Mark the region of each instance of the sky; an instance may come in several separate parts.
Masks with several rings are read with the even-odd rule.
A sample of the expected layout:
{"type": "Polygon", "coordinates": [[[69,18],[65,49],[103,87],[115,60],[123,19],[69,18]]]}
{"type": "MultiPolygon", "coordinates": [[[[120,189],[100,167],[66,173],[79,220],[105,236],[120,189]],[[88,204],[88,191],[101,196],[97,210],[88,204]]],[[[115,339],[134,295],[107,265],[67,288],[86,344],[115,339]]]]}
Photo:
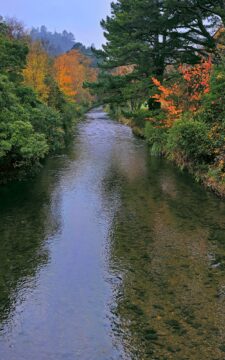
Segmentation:
{"type": "Polygon", "coordinates": [[[110,14],[110,6],[111,0],[1,0],[0,15],[10,17],[15,17],[23,22],[27,28],[38,27],[44,24],[50,31],[58,31],[60,32],[64,30],[71,31],[75,36],[76,40],[87,45],[95,44],[96,47],[100,47],[104,41],[103,32],[100,25],[100,20],[110,14]]]}

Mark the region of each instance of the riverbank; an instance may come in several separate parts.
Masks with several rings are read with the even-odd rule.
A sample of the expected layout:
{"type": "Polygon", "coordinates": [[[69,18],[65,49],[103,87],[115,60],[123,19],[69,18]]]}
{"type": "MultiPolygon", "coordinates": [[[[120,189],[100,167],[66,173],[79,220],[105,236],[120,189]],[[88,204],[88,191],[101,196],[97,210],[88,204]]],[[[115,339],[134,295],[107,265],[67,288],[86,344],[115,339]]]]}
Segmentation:
{"type": "MultiPolygon", "coordinates": [[[[81,106],[77,107],[76,104],[66,104],[70,106],[67,107],[68,111],[60,114],[61,118],[65,118],[65,122],[67,122],[67,127],[61,133],[61,140],[60,144],[56,143],[57,146],[51,148],[46,152],[42,158],[31,161],[25,161],[21,164],[15,163],[9,158],[8,161],[0,161],[0,185],[5,185],[13,181],[23,181],[38,175],[42,168],[45,164],[47,160],[53,156],[61,154],[69,146],[73,139],[76,126],[85,118],[86,113],[94,107],[81,106]]],[[[41,116],[39,120],[42,120],[41,116]]]]}

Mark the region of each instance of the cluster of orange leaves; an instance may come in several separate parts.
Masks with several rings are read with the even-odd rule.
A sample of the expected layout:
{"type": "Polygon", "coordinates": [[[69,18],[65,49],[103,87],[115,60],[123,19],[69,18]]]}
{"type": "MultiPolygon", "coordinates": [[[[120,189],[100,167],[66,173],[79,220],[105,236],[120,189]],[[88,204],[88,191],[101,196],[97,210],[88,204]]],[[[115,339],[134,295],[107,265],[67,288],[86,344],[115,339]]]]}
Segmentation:
{"type": "Polygon", "coordinates": [[[193,66],[188,66],[180,65],[179,70],[187,84],[187,88],[189,100],[192,101],[200,101],[203,95],[209,93],[210,89],[210,80],[212,65],[211,59],[209,57],[208,61],[204,60],[200,61],[202,62],[193,66]]]}
{"type": "Polygon", "coordinates": [[[159,80],[154,77],[152,79],[153,84],[157,87],[158,93],[152,96],[155,101],[160,103],[162,108],[167,114],[166,120],[164,122],[164,127],[171,127],[174,121],[180,118],[181,114],[185,111],[189,110],[194,112],[197,111],[200,105],[202,97],[210,91],[210,80],[212,65],[211,59],[206,60],[202,60],[201,63],[197,64],[193,66],[187,65],[180,65],[178,69],[181,76],[180,81],[173,84],[168,87],[164,86],[159,80]]]}
{"type": "Polygon", "coordinates": [[[59,87],[64,94],[70,98],[74,99],[78,102],[87,101],[91,101],[91,96],[88,90],[83,87],[84,82],[92,82],[96,80],[97,76],[96,70],[91,67],[90,60],[79,52],[78,50],[72,50],[65,54],[61,55],[55,60],[54,65],[54,75],[59,87]]]}
{"type": "Polygon", "coordinates": [[[83,55],[77,50],[71,50],[70,52],[61,55],[54,59],[50,58],[43,48],[40,42],[35,42],[30,44],[29,54],[28,54],[26,67],[23,72],[25,84],[32,87],[37,93],[42,101],[47,102],[49,97],[50,89],[46,82],[46,78],[50,75],[56,82],[58,86],[68,99],[79,103],[84,102],[92,102],[92,97],[88,89],[83,88],[84,82],[92,82],[96,80],[97,76],[96,69],[92,68],[89,58],[83,55]]]}
{"type": "Polygon", "coordinates": [[[151,97],[153,98],[158,102],[160,102],[163,109],[166,109],[170,117],[177,117],[181,114],[182,110],[177,107],[173,98],[172,97],[173,95],[178,93],[179,89],[179,88],[178,84],[175,84],[168,88],[162,85],[160,81],[153,77],[152,79],[153,83],[158,89],[161,92],[151,97]]]}

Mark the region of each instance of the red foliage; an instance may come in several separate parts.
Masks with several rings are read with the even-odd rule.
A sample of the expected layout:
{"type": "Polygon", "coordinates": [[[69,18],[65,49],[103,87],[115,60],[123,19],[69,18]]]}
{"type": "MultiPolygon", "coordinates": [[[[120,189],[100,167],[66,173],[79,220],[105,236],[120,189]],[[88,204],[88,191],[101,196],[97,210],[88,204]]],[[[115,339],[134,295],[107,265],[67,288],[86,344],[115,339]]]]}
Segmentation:
{"type": "MultiPolygon", "coordinates": [[[[184,94],[188,96],[189,101],[193,102],[197,101],[198,102],[202,99],[203,95],[209,93],[210,89],[210,80],[212,65],[211,59],[209,57],[208,61],[204,60],[200,61],[202,62],[193,66],[188,66],[180,65],[179,70],[183,77],[186,83],[186,94],[184,94]]],[[[197,108],[192,109],[197,111],[197,108]]]]}
{"type": "Polygon", "coordinates": [[[161,104],[162,108],[166,114],[166,119],[164,122],[164,126],[168,127],[172,126],[173,122],[177,120],[181,115],[185,111],[197,111],[201,104],[202,97],[210,91],[210,80],[212,65],[211,59],[205,60],[203,59],[200,63],[193,66],[187,65],[180,65],[178,69],[181,76],[180,82],[176,82],[168,87],[162,85],[160,81],[154,77],[152,78],[153,84],[158,88],[158,93],[151,97],[161,104]]]}

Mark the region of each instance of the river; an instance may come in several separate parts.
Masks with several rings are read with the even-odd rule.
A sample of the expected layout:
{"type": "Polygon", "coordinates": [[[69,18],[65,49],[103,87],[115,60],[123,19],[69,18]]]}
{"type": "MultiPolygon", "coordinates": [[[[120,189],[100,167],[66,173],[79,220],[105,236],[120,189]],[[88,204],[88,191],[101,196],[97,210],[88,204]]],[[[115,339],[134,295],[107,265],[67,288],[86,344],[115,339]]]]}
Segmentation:
{"type": "Polygon", "coordinates": [[[113,121],[100,108],[87,113],[86,120],[79,124],[73,142],[65,152],[48,160],[39,174],[33,179],[0,187],[0,360],[156,360],[225,359],[225,203],[206,191],[186,173],[180,171],[167,161],[151,157],[144,141],[134,137],[130,128],[113,121]]]}

